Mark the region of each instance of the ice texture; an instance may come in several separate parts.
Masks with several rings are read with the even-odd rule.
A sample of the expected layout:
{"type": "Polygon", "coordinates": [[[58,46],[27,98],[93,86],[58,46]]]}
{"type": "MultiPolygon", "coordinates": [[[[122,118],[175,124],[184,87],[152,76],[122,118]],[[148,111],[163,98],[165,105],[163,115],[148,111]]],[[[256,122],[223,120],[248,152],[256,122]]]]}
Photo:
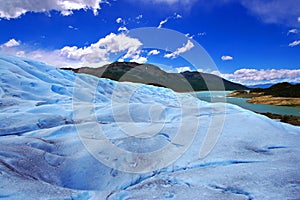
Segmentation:
{"type": "MultiPolygon", "coordinates": [[[[69,71],[64,71],[37,61],[0,54],[0,199],[176,199],[296,199],[300,199],[300,128],[275,121],[263,116],[230,104],[216,103],[212,104],[201,101],[188,94],[178,94],[169,89],[132,83],[120,83],[87,75],[79,75],[69,71]],[[167,145],[180,149],[185,141],[175,141],[176,135],[181,127],[185,127],[181,131],[188,135],[192,132],[196,133],[191,145],[177,160],[164,167],[145,173],[130,173],[105,165],[94,156],[92,152],[103,148],[94,144],[104,139],[98,135],[99,127],[107,139],[115,146],[128,152],[145,153],[156,151],[167,145]],[[222,131],[216,144],[210,153],[201,158],[199,151],[209,131],[214,132],[222,131]]],[[[117,166],[127,161],[116,159],[113,163],[117,166]]],[[[160,155],[154,162],[162,162],[160,155]]],[[[161,152],[171,156],[172,152],[161,152]]]]}

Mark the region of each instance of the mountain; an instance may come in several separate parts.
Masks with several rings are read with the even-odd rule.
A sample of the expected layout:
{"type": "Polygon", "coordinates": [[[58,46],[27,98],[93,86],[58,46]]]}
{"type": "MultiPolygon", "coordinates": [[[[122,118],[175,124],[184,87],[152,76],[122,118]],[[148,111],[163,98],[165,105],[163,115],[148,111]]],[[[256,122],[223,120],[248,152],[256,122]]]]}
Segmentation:
{"type": "Polygon", "coordinates": [[[234,83],[219,77],[215,75],[211,74],[196,72],[184,72],[179,74],[177,73],[168,73],[162,70],[158,67],[154,65],[146,64],[140,64],[132,62],[116,62],[114,63],[97,68],[91,68],[85,67],[77,69],[69,69],[77,73],[81,73],[93,75],[98,77],[107,78],[118,81],[124,81],[147,84],[152,85],[170,88],[178,92],[206,91],[207,90],[244,90],[249,89],[241,84],[234,83]]]}
{"type": "Polygon", "coordinates": [[[251,89],[251,92],[262,92],[266,95],[271,95],[275,97],[300,97],[300,84],[293,84],[286,82],[282,82],[284,83],[279,83],[271,86],[271,87],[263,89],[264,88],[259,88],[251,89]]]}
{"type": "Polygon", "coordinates": [[[252,85],[247,85],[247,87],[251,89],[256,88],[264,88],[262,89],[267,88],[268,88],[272,86],[273,85],[275,84],[267,83],[266,84],[262,84],[252,85]]]}
{"type": "Polygon", "coordinates": [[[203,102],[187,93],[181,94],[166,88],[134,83],[118,82],[63,70],[29,59],[4,55],[0,56],[0,198],[11,200],[34,199],[71,199],[80,200],[105,199],[109,200],[120,199],[291,199],[300,199],[299,173],[300,151],[300,128],[278,122],[231,104],[203,102]]]}

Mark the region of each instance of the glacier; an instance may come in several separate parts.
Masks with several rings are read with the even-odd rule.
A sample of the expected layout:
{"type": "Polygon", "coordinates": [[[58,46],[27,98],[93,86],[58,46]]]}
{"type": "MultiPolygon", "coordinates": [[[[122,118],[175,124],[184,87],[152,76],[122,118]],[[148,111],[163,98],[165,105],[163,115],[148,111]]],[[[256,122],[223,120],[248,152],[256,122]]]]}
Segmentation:
{"type": "Polygon", "coordinates": [[[132,83],[122,83],[61,70],[38,61],[7,55],[0,55],[0,183],[0,199],[155,199],[300,199],[300,128],[292,125],[281,123],[231,104],[202,102],[189,94],[178,94],[169,89],[132,83]],[[151,158],[140,157],[143,162],[134,162],[131,154],[122,157],[116,149],[124,149],[120,152],[132,152],[137,155],[145,155],[155,152],[151,158]],[[213,140],[206,140],[209,132],[218,134],[212,135],[213,140]],[[110,156],[109,163],[101,162],[104,158],[110,156]],[[201,147],[210,150],[201,155],[201,147]],[[208,149],[204,141],[213,142],[208,149]],[[177,149],[182,149],[181,153],[176,153],[177,149]],[[193,138],[189,142],[185,137],[193,138]],[[178,133],[184,137],[177,138],[178,133]],[[111,149],[111,145],[118,148],[111,149]]]}

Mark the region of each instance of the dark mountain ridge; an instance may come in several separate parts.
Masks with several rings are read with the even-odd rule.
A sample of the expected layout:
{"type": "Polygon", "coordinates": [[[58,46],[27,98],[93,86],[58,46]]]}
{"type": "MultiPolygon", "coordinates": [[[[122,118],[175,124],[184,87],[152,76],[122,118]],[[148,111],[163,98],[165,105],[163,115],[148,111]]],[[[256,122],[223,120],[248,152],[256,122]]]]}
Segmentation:
{"type": "Polygon", "coordinates": [[[93,68],[85,67],[77,69],[65,68],[61,68],[67,70],[71,70],[77,73],[87,74],[96,76],[100,78],[107,78],[112,80],[124,82],[125,81],[137,83],[141,83],[151,85],[169,88],[175,91],[180,92],[206,91],[207,90],[245,90],[249,88],[240,84],[234,83],[222,78],[212,74],[197,72],[190,72],[188,71],[180,73],[169,73],[164,71],[158,67],[154,65],[148,64],[141,64],[133,62],[116,62],[97,68],[93,68]]]}
{"type": "Polygon", "coordinates": [[[300,97],[300,83],[298,84],[293,84],[286,82],[282,82],[284,83],[279,83],[271,86],[271,87],[265,89],[259,88],[251,89],[251,92],[263,92],[265,96],[266,95],[271,95],[275,97],[300,97]]]}

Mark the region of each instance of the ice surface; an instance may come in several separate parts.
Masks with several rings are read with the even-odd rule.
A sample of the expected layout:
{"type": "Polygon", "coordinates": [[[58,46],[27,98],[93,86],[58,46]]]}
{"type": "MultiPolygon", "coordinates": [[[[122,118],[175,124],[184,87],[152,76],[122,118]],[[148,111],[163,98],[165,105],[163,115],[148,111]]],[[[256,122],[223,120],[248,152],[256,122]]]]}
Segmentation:
{"type": "MultiPolygon", "coordinates": [[[[233,105],[217,103],[211,104],[200,101],[187,94],[177,94],[168,89],[131,83],[120,83],[108,80],[61,70],[36,61],[11,56],[1,55],[0,60],[0,199],[249,199],[300,199],[300,128],[275,121],[233,105]],[[93,154],[97,151],[102,157],[114,150],[104,142],[106,137],[116,147],[125,151],[136,153],[146,153],[158,151],[169,145],[172,150],[180,149],[190,143],[183,138],[176,138],[178,133],[194,137],[191,145],[179,159],[162,168],[145,173],[129,173],[112,168],[99,161],[93,154]],[[202,146],[204,156],[210,143],[203,143],[207,137],[212,141],[218,139],[216,145],[208,155],[203,158],[198,157],[202,146]],[[219,131],[221,135],[207,134],[219,131]],[[104,134],[99,136],[99,130],[104,134]]],[[[161,159],[179,156],[172,152],[162,151],[152,160],[146,160],[160,165],[161,159]]],[[[124,161],[117,156],[111,162],[117,167],[127,161],[134,169],[137,164],[127,156],[124,161]]]]}

